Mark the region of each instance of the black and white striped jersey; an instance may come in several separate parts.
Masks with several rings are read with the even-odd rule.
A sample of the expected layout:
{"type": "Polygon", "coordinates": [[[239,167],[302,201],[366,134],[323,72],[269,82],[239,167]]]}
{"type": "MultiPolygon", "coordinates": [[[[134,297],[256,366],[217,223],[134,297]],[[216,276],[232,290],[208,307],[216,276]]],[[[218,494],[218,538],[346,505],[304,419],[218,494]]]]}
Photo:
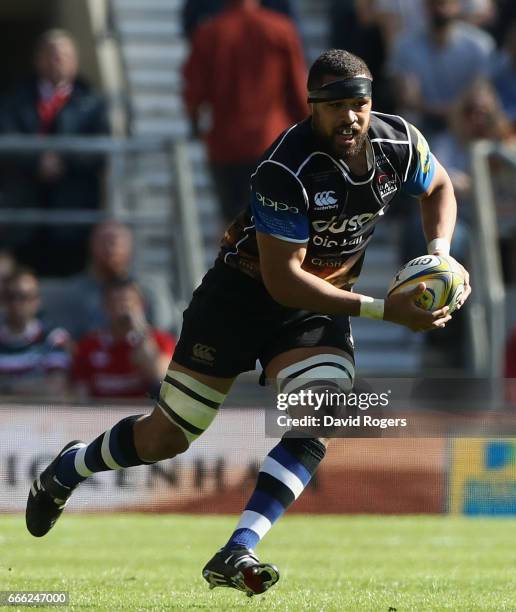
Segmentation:
{"type": "Polygon", "coordinates": [[[247,209],[238,216],[225,233],[219,257],[227,264],[260,280],[260,264],[255,231],[267,233],[280,239],[306,246],[307,250],[302,268],[342,288],[350,288],[358,278],[367,246],[372,237],[376,223],[382,219],[401,191],[416,196],[423,194],[429,187],[435,172],[435,162],[425,139],[417,129],[400,117],[372,112],[368,136],[369,172],[364,176],[355,176],[344,162],[320,149],[309,118],[285,131],[265,153],[251,179],[250,201],[247,209]]]}

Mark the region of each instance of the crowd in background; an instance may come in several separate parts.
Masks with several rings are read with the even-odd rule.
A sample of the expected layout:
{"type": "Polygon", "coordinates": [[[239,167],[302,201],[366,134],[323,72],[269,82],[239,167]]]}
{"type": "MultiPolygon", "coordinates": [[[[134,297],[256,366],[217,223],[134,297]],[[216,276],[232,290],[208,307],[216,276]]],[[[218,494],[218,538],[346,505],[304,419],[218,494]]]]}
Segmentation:
{"type": "MultiPolygon", "coordinates": [[[[111,220],[90,230],[67,225],[0,225],[0,392],[10,394],[71,394],[77,397],[141,397],[160,382],[173,349],[172,295],[131,277],[132,241],[130,228],[111,220]],[[62,277],[53,287],[39,277],[62,277]]],[[[511,144],[516,134],[516,3],[512,0],[330,0],[328,19],[329,45],[350,50],[365,59],[374,75],[374,110],[401,114],[422,130],[452,179],[460,206],[452,253],[467,264],[472,185],[468,148],[475,140],[488,139],[511,144]]],[[[206,141],[214,187],[225,224],[245,205],[249,174],[261,154],[283,129],[307,116],[306,91],[306,60],[303,48],[304,25],[295,0],[185,0],[183,11],[183,33],[190,49],[183,69],[185,106],[191,122],[192,134],[206,141]]],[[[105,100],[80,77],[78,50],[71,36],[60,29],[45,32],[35,44],[34,76],[17,87],[0,105],[0,134],[75,135],[110,134],[105,100]]],[[[97,157],[57,153],[50,150],[38,155],[0,157],[0,206],[49,210],[101,210],[104,161],[97,157]]],[[[507,188],[496,197],[509,213],[500,235],[506,281],[516,284],[516,195],[507,188]]],[[[405,227],[399,258],[406,261],[426,250],[416,205],[401,201],[396,221],[405,227]]],[[[516,350],[507,349],[507,373],[516,372],[516,350]]]]}
{"type": "Polygon", "coordinates": [[[45,293],[37,276],[31,269],[19,264],[8,252],[0,253],[0,394],[7,395],[85,400],[93,398],[142,398],[155,392],[166,371],[175,346],[175,336],[159,326],[159,305],[168,296],[154,294],[130,276],[131,236],[128,228],[114,221],[109,221],[96,226],[91,236],[89,264],[81,274],[60,280],[58,290],[45,293]]]}

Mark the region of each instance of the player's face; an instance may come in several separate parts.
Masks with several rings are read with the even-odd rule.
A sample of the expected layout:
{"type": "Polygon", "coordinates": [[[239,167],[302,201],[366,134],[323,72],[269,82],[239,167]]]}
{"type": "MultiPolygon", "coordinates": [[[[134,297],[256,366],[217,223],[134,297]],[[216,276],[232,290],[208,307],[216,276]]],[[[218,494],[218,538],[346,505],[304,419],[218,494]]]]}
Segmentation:
{"type": "Polygon", "coordinates": [[[371,97],[358,97],[356,98],[348,98],[334,101],[312,104],[312,124],[315,132],[331,153],[342,159],[348,159],[357,155],[363,150],[370,122],[371,104],[371,97]]]}

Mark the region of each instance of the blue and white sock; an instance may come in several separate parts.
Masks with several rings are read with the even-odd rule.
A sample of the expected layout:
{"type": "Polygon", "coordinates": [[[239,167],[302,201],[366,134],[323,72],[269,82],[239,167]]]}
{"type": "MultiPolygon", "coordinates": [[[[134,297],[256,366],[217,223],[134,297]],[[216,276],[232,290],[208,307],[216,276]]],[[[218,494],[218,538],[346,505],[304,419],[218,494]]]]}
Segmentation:
{"type": "Polygon", "coordinates": [[[101,435],[88,445],[79,447],[75,446],[63,455],[57,465],[55,475],[58,481],[66,487],[73,488],[88,477],[97,472],[120,469],[150,463],[141,459],[137,454],[134,442],[133,425],[141,415],[136,415],[125,418],[101,435]]]}
{"type": "Polygon", "coordinates": [[[275,522],[282,516],[293,501],[297,499],[309,482],[325,454],[326,448],[318,439],[284,438],[277,446],[272,449],[266,458],[260,470],[256,487],[241,517],[236,529],[224,548],[243,547],[253,549],[270,529],[275,522]]]}

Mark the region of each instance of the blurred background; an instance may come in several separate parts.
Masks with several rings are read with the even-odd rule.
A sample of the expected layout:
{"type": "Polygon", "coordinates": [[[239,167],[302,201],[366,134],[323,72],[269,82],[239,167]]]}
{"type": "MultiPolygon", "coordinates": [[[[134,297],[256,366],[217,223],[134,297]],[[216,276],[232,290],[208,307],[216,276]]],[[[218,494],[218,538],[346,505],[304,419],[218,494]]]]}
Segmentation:
{"type": "MultiPolygon", "coordinates": [[[[401,114],[421,129],[454,181],[460,212],[451,253],[471,270],[474,292],[468,304],[445,330],[421,336],[396,325],[353,319],[357,364],[362,377],[475,379],[495,380],[496,407],[516,402],[516,273],[516,6],[512,0],[269,0],[216,1],[190,0],[22,0],[4,0],[0,5],[1,51],[9,60],[0,67],[0,380],[2,433],[0,443],[0,509],[22,509],[28,482],[60,445],[78,434],[89,439],[136,405],[151,408],[150,397],[164,373],[181,327],[181,315],[196,285],[215,258],[222,233],[233,213],[244,206],[249,172],[261,152],[286,127],[309,112],[304,102],[306,69],[323,49],[343,47],[365,58],[374,75],[374,110],[401,114]]],[[[337,443],[314,486],[321,487],[316,495],[309,492],[298,508],[318,511],[441,512],[450,506],[449,453],[477,453],[483,470],[508,470],[507,478],[516,480],[511,439],[504,448],[455,446],[446,439],[411,440],[350,440],[337,443]],[[333,471],[347,475],[348,493],[336,492],[333,471]],[[364,489],[364,473],[373,487],[364,489]]],[[[264,401],[255,372],[242,376],[216,426],[182,458],[150,469],[148,475],[98,477],[113,493],[97,503],[133,508],[148,506],[145,492],[160,483],[150,505],[161,509],[237,511],[227,487],[242,501],[270,440],[264,442],[261,416],[264,401]],[[226,436],[233,436],[241,455],[229,456],[226,436]],[[226,467],[245,457],[238,471],[226,467]],[[183,471],[188,485],[180,486],[183,471]]],[[[376,231],[357,290],[382,297],[399,265],[426,251],[416,200],[400,200],[376,231]]],[[[460,481],[455,492],[466,503],[460,481]]]]}

